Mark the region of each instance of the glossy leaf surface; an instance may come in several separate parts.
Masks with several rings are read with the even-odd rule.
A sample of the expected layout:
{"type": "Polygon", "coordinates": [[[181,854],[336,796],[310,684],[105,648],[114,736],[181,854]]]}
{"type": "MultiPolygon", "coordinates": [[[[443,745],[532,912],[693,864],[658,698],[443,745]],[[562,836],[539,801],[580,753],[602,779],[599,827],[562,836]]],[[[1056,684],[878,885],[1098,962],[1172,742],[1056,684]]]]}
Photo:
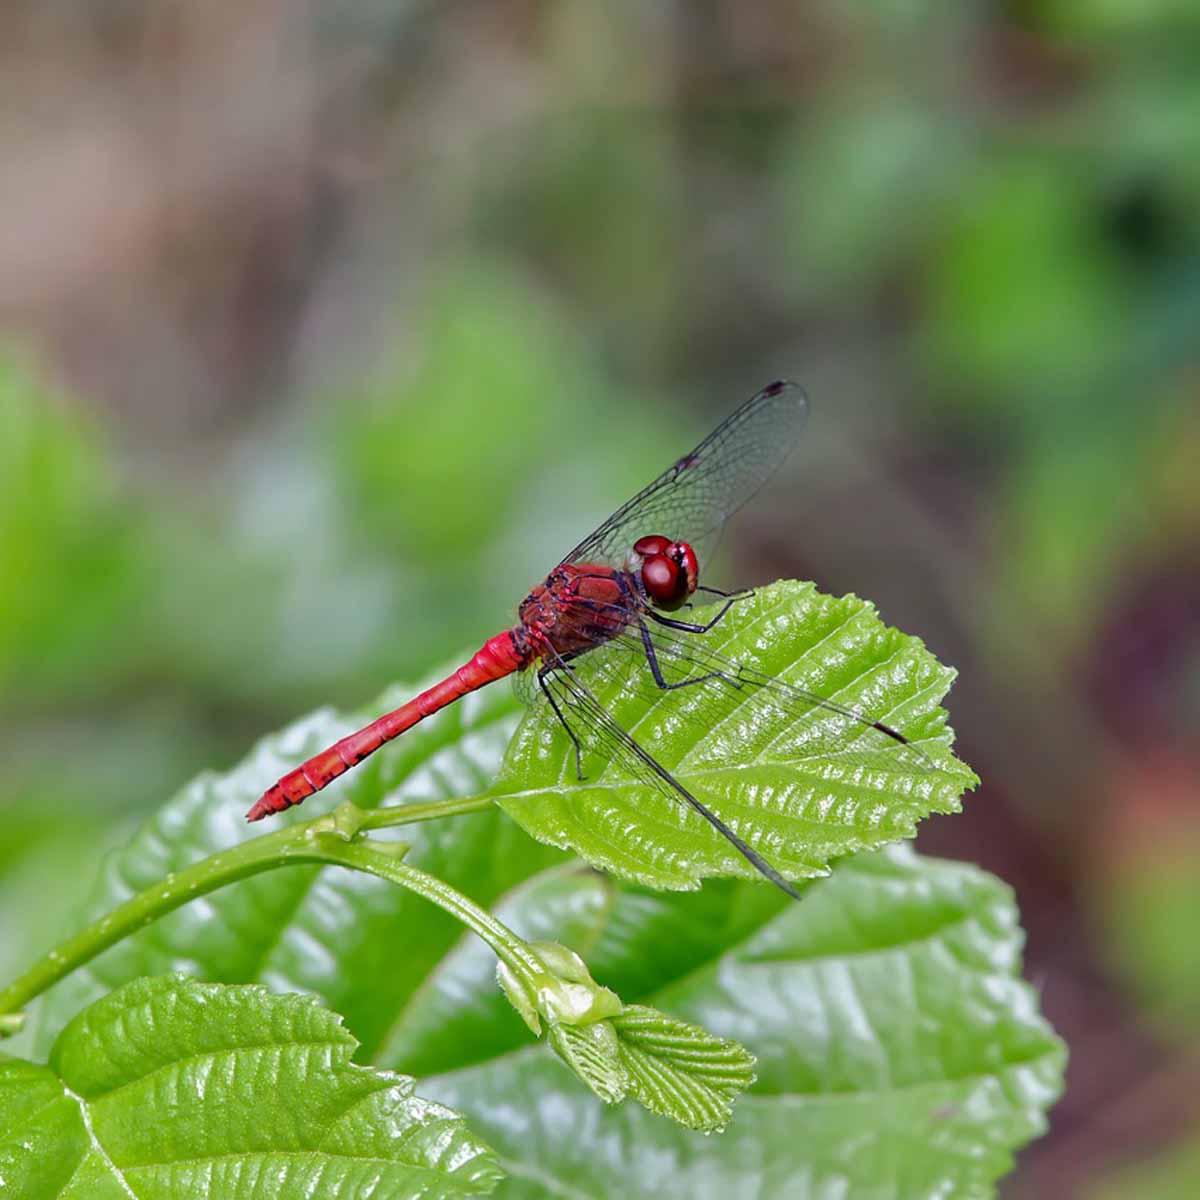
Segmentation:
{"type": "Polygon", "coordinates": [[[0,1058],[0,1181],[24,1200],[76,1197],[91,1200],[170,1200],[182,1196],[223,1200],[304,1200],[316,1194],[336,1200],[370,1196],[380,1200],[442,1200],[490,1192],[500,1174],[489,1149],[470,1134],[458,1114],[413,1095],[412,1079],[350,1063],[357,1044],[337,1016],[304,996],[273,997],[259,987],[229,987],[166,976],[136,980],[92,1005],[70,1022],[56,1041],[47,1066],[0,1058]]]}
{"type": "MultiPolygon", "coordinates": [[[[833,599],[808,584],[786,581],[759,590],[736,605],[702,641],[732,661],[893,727],[920,747],[923,757],[870,728],[826,707],[779,703],[763,689],[701,686],[671,691],[655,690],[646,665],[617,650],[600,649],[579,660],[599,701],[677,779],[790,879],[821,875],[836,856],[913,836],[918,821],[932,812],[957,812],[960,796],[977,778],[949,752],[952,736],[939,703],[955,677],[915,639],[883,625],[871,604],[852,596],[833,599]]],[[[585,779],[578,778],[573,747],[548,705],[537,705],[517,731],[494,791],[500,803],[527,831],[546,843],[573,850],[595,866],[649,886],[679,890],[710,876],[756,877],[753,867],[682,801],[630,774],[619,759],[585,763],[585,779]]],[[[688,615],[699,624],[717,613],[712,606],[688,615]]]]}

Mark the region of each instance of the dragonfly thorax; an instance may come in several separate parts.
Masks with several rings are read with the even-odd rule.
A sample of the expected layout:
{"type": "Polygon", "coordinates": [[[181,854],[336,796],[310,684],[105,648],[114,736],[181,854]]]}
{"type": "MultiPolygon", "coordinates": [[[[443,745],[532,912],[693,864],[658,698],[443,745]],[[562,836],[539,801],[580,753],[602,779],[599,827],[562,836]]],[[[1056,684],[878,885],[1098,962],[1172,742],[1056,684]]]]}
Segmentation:
{"type": "Polygon", "coordinates": [[[650,535],[641,538],[635,543],[627,559],[627,569],[639,578],[648,597],[657,607],[670,611],[680,608],[696,590],[698,579],[698,563],[693,548],[687,542],[676,542],[662,535],[650,535]]]}

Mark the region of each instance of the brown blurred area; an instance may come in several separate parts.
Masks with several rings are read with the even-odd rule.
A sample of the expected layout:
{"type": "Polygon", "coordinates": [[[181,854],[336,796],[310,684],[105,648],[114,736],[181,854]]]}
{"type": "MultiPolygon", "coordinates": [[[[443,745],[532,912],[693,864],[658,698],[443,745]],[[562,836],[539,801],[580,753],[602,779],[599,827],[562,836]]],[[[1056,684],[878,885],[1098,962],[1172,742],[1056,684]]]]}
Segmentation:
{"type": "Polygon", "coordinates": [[[8,324],[35,330],[73,385],[109,410],[118,429],[131,431],[146,448],[179,449],[243,420],[247,407],[270,401],[295,333],[351,187],[320,127],[329,120],[338,84],[324,72],[365,80],[364,63],[315,63],[303,6],[282,4],[30,4],[7,6],[0,62],[4,117],[0,137],[4,170],[0,310],[8,324]]]}
{"type": "MultiPolygon", "coordinates": [[[[38,602],[0,658],[12,803],[37,793],[39,746],[104,744],[117,726],[147,769],[143,792],[67,778],[48,810],[56,821],[85,806],[109,843],[193,769],[238,755],[253,737],[312,703],[353,703],[503,620],[523,581],[722,411],[777,374],[800,379],[815,401],[811,436],[771,501],[740,519],[726,569],[748,583],[790,575],[866,596],[962,673],[949,701],[962,755],[985,781],[962,815],[930,822],[918,845],[992,869],[1015,887],[1029,937],[1026,972],[1072,1052],[1067,1093],[1005,1187],[1011,1197],[1175,1196],[1134,1171],[1200,1138],[1200,953],[1193,934],[1200,881],[1200,22],[1188,4],[1081,1],[984,5],[782,3],[307,2],[9,0],[0,18],[0,337],[29,358],[107,482],[64,502],[73,536],[95,545],[95,514],[111,505],[127,548],[79,582],[63,550],[45,593],[98,596],[133,572],[41,681],[38,602]]],[[[12,854],[10,899],[35,869],[12,854]]],[[[16,555],[9,588],[37,573],[16,555]]]]}

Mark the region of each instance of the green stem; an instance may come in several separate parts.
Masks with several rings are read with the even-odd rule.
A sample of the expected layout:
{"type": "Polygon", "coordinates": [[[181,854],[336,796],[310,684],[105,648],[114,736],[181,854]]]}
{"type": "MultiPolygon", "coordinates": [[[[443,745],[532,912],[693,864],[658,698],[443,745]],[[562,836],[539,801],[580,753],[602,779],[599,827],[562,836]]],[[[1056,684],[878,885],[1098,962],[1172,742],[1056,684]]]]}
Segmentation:
{"type": "Polygon", "coordinates": [[[0,1037],[15,1030],[20,1021],[11,1018],[56,982],[124,938],[193,899],[250,876],[281,867],[315,863],[337,864],[365,871],[404,886],[439,905],[479,935],[524,980],[541,967],[519,938],[470,900],[440,880],[400,861],[408,846],[390,842],[384,850],[355,840],[363,832],[480,810],[493,803],[489,797],[477,796],[364,811],[347,802],[330,814],[305,823],[285,828],[217,853],[156,883],[53,948],[0,994],[0,1037]]]}
{"type": "Polygon", "coordinates": [[[396,856],[365,842],[351,843],[324,838],[322,842],[322,861],[367,872],[407,888],[442,908],[479,936],[515,973],[527,979],[545,974],[544,963],[529,950],[525,942],[489,913],[444,881],[402,861],[396,856]]]}
{"type": "Polygon", "coordinates": [[[432,819],[484,810],[495,804],[491,795],[483,794],[469,797],[421,803],[386,806],[371,810],[355,810],[360,813],[359,828],[365,831],[406,825],[432,819]]]}
{"type": "Polygon", "coordinates": [[[174,873],[135,896],[53,948],[28,971],[0,993],[0,1015],[17,1012],[60,979],[132,933],[195,898],[242,879],[281,866],[313,861],[312,833],[315,825],[332,825],[329,816],[313,822],[282,829],[211,856],[183,870],[174,873]]]}

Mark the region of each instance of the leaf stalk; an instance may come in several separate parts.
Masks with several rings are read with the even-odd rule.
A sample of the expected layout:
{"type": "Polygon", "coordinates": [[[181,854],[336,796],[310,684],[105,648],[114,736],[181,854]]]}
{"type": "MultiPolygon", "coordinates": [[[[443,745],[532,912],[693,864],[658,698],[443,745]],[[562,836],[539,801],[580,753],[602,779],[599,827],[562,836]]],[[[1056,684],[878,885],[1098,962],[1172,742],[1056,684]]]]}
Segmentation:
{"type": "Polygon", "coordinates": [[[316,863],[340,865],[374,874],[415,891],[445,909],[482,937],[513,970],[525,978],[537,968],[537,958],[524,949],[525,944],[503,925],[440,880],[400,861],[408,846],[394,842],[371,846],[360,840],[365,832],[481,810],[493,802],[482,795],[364,810],[348,802],[314,820],[280,829],[214,854],[151,885],[49,950],[26,972],[0,992],[0,1039],[20,1031],[27,1004],[67,975],[133,933],[192,900],[249,877],[282,867],[316,863]]]}

